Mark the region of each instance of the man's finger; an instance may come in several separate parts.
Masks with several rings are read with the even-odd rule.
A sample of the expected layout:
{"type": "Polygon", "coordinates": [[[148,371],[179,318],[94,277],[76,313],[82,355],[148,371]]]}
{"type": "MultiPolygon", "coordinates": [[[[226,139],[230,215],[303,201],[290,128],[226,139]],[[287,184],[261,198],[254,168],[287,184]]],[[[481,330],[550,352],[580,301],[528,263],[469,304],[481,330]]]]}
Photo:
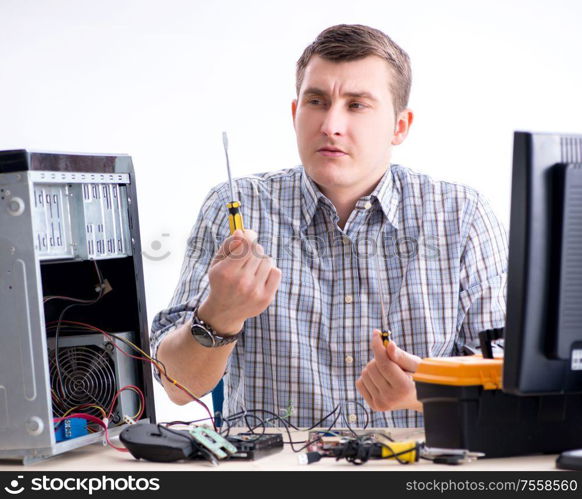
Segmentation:
{"type": "Polygon", "coordinates": [[[280,269],[275,267],[271,268],[265,284],[265,288],[268,295],[270,296],[274,295],[281,281],[282,274],[280,269]]]}
{"type": "Polygon", "coordinates": [[[261,245],[255,244],[253,243],[250,248],[251,253],[252,251],[253,258],[249,258],[245,264],[242,268],[249,274],[254,275],[264,259],[266,258],[265,255],[264,250],[261,245]]]}
{"type": "Polygon", "coordinates": [[[380,334],[380,330],[374,330],[371,345],[374,356],[377,362],[385,363],[389,358],[387,354],[386,349],[383,344],[380,334]]]}
{"type": "MultiPolygon", "coordinates": [[[[408,384],[409,380],[409,373],[414,372],[399,364],[390,357],[388,353],[389,349],[394,349],[395,345],[391,342],[385,348],[379,331],[375,329],[372,341],[372,347],[374,352],[377,369],[392,387],[396,387],[408,384]]],[[[396,350],[411,357],[410,359],[397,356],[405,366],[413,368],[416,370],[417,366],[414,357],[420,362],[420,358],[409,354],[399,349],[396,350]]]]}
{"type": "Polygon", "coordinates": [[[269,257],[265,257],[260,259],[260,263],[256,270],[255,277],[258,283],[265,283],[270,273],[270,271],[274,266],[273,260],[269,257]]]}
{"type": "Polygon", "coordinates": [[[213,264],[216,264],[224,259],[235,250],[242,244],[245,238],[241,230],[236,230],[230,237],[225,240],[216,253],[213,259],[213,264]]]}
{"type": "Polygon", "coordinates": [[[386,351],[390,359],[397,364],[404,370],[412,373],[416,372],[421,361],[421,358],[415,355],[409,353],[397,347],[394,342],[390,342],[386,348],[386,351]]]}
{"type": "Polygon", "coordinates": [[[253,257],[253,242],[243,236],[234,236],[233,233],[232,240],[228,240],[223,245],[223,250],[219,258],[219,262],[223,262],[227,261],[229,265],[235,263],[233,269],[238,267],[240,269],[253,257]]]}
{"type": "Polygon", "coordinates": [[[372,395],[368,389],[365,382],[364,382],[363,378],[359,378],[356,382],[356,387],[366,402],[371,406],[374,404],[374,400],[372,395]]]}
{"type": "Polygon", "coordinates": [[[244,229],[244,233],[243,234],[245,238],[254,243],[256,243],[258,239],[258,235],[254,230],[250,229],[244,229]]]}
{"type": "Polygon", "coordinates": [[[370,380],[375,386],[380,394],[385,393],[390,390],[392,383],[389,375],[386,371],[379,368],[378,362],[371,361],[366,368],[366,371],[370,380]]]}

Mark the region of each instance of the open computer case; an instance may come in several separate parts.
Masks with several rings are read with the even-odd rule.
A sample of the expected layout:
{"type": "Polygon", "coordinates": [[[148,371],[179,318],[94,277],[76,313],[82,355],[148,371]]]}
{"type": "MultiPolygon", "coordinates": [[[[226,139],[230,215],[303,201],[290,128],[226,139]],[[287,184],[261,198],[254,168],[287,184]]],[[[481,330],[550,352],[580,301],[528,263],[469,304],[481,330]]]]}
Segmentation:
{"type": "Polygon", "coordinates": [[[133,345],[149,356],[149,345],[139,230],[135,177],[131,159],[128,155],[90,155],[13,150],[0,152],[0,459],[18,460],[26,464],[103,440],[103,432],[91,429],[75,432],[69,421],[64,431],[56,432],[55,419],[80,411],[106,420],[110,435],[116,436],[131,419],[155,422],[151,367],[133,345]]]}

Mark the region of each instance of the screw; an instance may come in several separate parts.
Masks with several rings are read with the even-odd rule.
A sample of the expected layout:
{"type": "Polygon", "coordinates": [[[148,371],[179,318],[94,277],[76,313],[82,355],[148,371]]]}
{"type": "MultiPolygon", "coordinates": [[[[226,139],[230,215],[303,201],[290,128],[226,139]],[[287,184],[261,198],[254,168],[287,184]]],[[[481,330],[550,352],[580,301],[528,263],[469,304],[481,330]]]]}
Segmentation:
{"type": "Polygon", "coordinates": [[[25,427],[28,433],[33,436],[37,436],[41,434],[44,428],[44,424],[41,418],[35,416],[28,419],[25,423],[25,427]]]}

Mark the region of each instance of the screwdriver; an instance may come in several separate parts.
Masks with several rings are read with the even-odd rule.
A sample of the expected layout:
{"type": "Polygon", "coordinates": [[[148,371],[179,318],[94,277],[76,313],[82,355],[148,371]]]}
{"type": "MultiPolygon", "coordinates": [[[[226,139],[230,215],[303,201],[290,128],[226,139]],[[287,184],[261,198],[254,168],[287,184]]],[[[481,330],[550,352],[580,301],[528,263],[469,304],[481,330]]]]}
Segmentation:
{"type": "MultiPolygon", "coordinates": [[[[385,301],[387,293],[384,291],[383,280],[380,271],[380,266],[379,262],[380,258],[380,238],[382,231],[380,230],[376,240],[376,253],[374,256],[375,273],[379,284],[379,288],[381,311],[381,324],[382,328],[380,334],[384,348],[389,344],[391,333],[388,327],[388,315],[390,314],[390,310],[386,311],[385,301]]],[[[393,300],[390,301],[390,307],[391,309],[393,300]]]]}
{"type": "Polygon", "coordinates": [[[229,212],[228,218],[230,231],[231,236],[236,230],[244,230],[243,219],[240,210],[241,205],[240,201],[236,201],[235,198],[234,186],[231,174],[228,152],[228,140],[227,133],[223,130],[223,142],[226,158],[226,162],[231,194],[231,201],[226,204],[229,212]]]}

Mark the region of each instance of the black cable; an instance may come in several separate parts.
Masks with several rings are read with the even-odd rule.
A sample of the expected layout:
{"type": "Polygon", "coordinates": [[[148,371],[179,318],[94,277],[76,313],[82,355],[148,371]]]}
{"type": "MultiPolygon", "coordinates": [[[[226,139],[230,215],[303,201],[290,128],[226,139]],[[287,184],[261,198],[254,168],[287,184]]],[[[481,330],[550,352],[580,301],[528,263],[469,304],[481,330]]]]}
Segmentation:
{"type": "MultiPolygon", "coordinates": [[[[259,411],[271,415],[273,420],[279,420],[283,425],[287,434],[289,441],[283,443],[290,445],[292,450],[296,453],[300,452],[308,446],[318,441],[320,437],[312,440],[294,441],[291,435],[290,428],[299,431],[300,429],[280,416],[270,411],[261,409],[257,409],[253,410],[248,410],[247,412],[259,411]],[[295,449],[295,445],[304,444],[299,449],[295,449]]],[[[303,430],[308,432],[319,426],[324,421],[333,415],[339,408],[339,404],[332,411],[306,430],[303,430]]],[[[334,420],[327,431],[329,432],[339,417],[339,411],[334,420]]]]}
{"type": "Polygon", "coordinates": [[[291,445],[293,451],[296,452],[293,446],[294,442],[292,440],[291,434],[289,428],[290,426],[297,430],[300,430],[280,416],[273,412],[268,410],[262,409],[252,409],[250,410],[242,411],[230,417],[231,418],[235,418],[234,422],[244,416],[245,413],[256,412],[264,413],[272,416],[272,418],[278,420],[282,423],[289,438],[289,442],[283,442],[291,445]]]}
{"type": "MultiPolygon", "coordinates": [[[[316,423],[306,430],[308,432],[316,428],[326,419],[330,417],[334,414],[334,412],[338,411],[335,418],[327,429],[322,431],[326,432],[331,432],[335,424],[339,418],[341,414],[341,409],[339,412],[340,405],[338,404],[331,413],[325,416],[316,423]]],[[[303,450],[313,444],[314,444],[322,439],[321,435],[319,435],[314,438],[315,439],[309,440],[309,438],[304,442],[306,443],[295,452],[299,452],[303,450]]]]}
{"type": "MultiPolygon", "coordinates": [[[[288,441],[283,443],[291,446],[293,452],[298,453],[310,445],[320,440],[319,436],[312,440],[294,441],[291,434],[291,429],[298,431],[302,430],[281,416],[271,411],[264,409],[249,409],[240,411],[222,419],[227,426],[226,434],[222,431],[219,433],[223,436],[228,437],[231,429],[237,421],[244,419],[249,433],[253,433],[257,428],[262,427],[263,431],[257,435],[257,440],[266,433],[267,425],[273,421],[277,421],[281,423],[288,437],[288,441]],[[249,424],[248,417],[254,417],[259,423],[255,425],[249,424]],[[264,420],[255,414],[260,413],[270,416],[270,419],[264,420]],[[295,445],[303,444],[299,449],[295,448],[295,445]]],[[[323,422],[331,417],[335,414],[335,417],[327,429],[321,431],[331,432],[342,413],[342,404],[338,404],[333,410],[304,431],[308,432],[320,426],[323,422]]],[[[190,424],[209,420],[211,418],[203,418],[189,422],[176,421],[161,424],[190,424]]],[[[347,402],[354,403],[361,407],[366,417],[365,429],[369,423],[369,414],[365,407],[357,401],[347,402]]],[[[355,435],[357,435],[351,427],[348,429],[355,435]]]]}
{"type": "Polygon", "coordinates": [[[217,417],[220,417],[220,420],[224,422],[226,426],[226,431],[225,435],[221,429],[220,434],[226,438],[230,437],[230,431],[232,427],[229,421],[225,419],[224,419],[223,415],[221,411],[217,411],[215,414],[215,421],[217,417]]]}
{"type": "Polygon", "coordinates": [[[234,421],[238,420],[242,418],[247,414],[257,412],[266,414],[271,416],[272,418],[264,423],[269,422],[273,420],[278,420],[282,422],[284,426],[290,426],[294,429],[299,430],[299,429],[287,421],[282,417],[271,411],[264,409],[251,409],[247,410],[243,410],[228,417],[230,419],[234,421]]]}
{"type": "Polygon", "coordinates": [[[346,427],[356,438],[358,435],[352,428],[348,420],[343,413],[343,409],[344,405],[353,404],[361,408],[365,416],[365,423],[362,429],[366,429],[369,423],[369,414],[365,406],[358,401],[341,401],[340,405],[342,409],[339,411],[343,414],[343,419],[346,425],[346,427]]]}
{"type": "Polygon", "coordinates": [[[229,431],[233,423],[239,420],[244,418],[249,433],[254,434],[254,430],[259,427],[262,427],[263,430],[261,434],[257,434],[255,440],[257,440],[263,436],[266,432],[266,424],[264,420],[260,417],[252,413],[257,412],[261,410],[252,410],[250,411],[243,411],[236,414],[227,418],[223,419],[229,426],[229,431]],[[259,423],[251,427],[247,419],[249,416],[255,418],[259,423]]]}
{"type": "MultiPolygon", "coordinates": [[[[332,411],[311,426],[307,431],[309,431],[318,427],[327,419],[333,415],[339,408],[341,406],[337,405],[332,411]]],[[[332,424],[333,425],[329,428],[331,429],[337,420],[339,416],[339,412],[338,415],[332,424]]]]}
{"type": "Polygon", "coordinates": [[[245,413],[244,418],[245,423],[247,426],[247,428],[251,434],[254,434],[254,429],[260,426],[264,429],[263,430],[262,434],[264,435],[264,434],[266,430],[266,425],[264,420],[258,416],[254,414],[251,414],[245,413]],[[248,417],[252,417],[259,421],[259,424],[252,427],[251,426],[249,422],[248,417]]]}
{"type": "MultiPolygon", "coordinates": [[[[291,435],[290,428],[300,432],[300,429],[279,415],[271,411],[263,409],[251,409],[238,412],[227,418],[231,423],[241,419],[246,414],[256,412],[260,412],[271,416],[271,419],[267,420],[267,422],[277,420],[281,422],[287,434],[289,440],[283,443],[291,446],[293,452],[298,453],[310,445],[320,440],[320,437],[310,440],[294,441],[291,435]],[[299,445],[303,444],[299,449],[295,448],[295,445],[299,445]]],[[[323,417],[313,425],[305,430],[303,430],[308,432],[316,428],[324,421],[332,416],[337,412],[336,417],[326,431],[331,431],[342,413],[341,408],[341,404],[338,404],[332,411],[323,417]]],[[[366,416],[366,426],[368,422],[368,415],[367,410],[358,402],[354,402],[362,407],[366,416]]],[[[356,433],[350,427],[350,431],[354,434],[356,433]]]]}
{"type": "Polygon", "coordinates": [[[422,447],[418,444],[411,448],[396,452],[388,445],[375,442],[372,440],[363,440],[358,438],[349,441],[340,447],[334,449],[333,455],[327,457],[334,457],[338,460],[345,458],[347,461],[357,465],[363,464],[369,460],[376,445],[387,448],[392,454],[387,456],[379,457],[379,459],[385,459],[394,458],[400,464],[409,464],[409,462],[402,459],[400,457],[411,452],[416,452],[418,455],[422,447]]]}

